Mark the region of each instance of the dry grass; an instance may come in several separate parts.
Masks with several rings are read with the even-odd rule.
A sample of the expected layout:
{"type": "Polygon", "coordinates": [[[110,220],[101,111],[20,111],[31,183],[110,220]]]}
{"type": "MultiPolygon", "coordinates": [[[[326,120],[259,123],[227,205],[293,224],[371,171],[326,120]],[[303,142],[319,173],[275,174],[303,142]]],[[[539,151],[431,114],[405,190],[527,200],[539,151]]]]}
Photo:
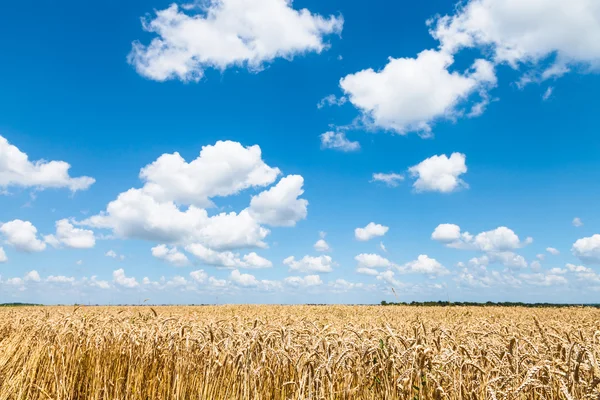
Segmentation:
{"type": "Polygon", "coordinates": [[[412,399],[598,399],[600,378],[599,353],[600,311],[585,309],[429,308],[397,307],[221,306],[217,307],[103,308],[25,308],[0,310],[0,399],[412,399]]]}

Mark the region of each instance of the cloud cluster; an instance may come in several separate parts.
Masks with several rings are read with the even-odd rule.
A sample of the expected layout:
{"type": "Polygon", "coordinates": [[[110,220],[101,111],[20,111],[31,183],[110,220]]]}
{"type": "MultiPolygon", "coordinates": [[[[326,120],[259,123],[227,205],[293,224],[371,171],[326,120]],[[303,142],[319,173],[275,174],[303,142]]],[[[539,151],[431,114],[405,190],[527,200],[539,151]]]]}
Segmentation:
{"type": "MultiPolygon", "coordinates": [[[[519,81],[519,86],[558,77],[574,69],[583,72],[598,71],[600,67],[600,8],[595,0],[576,0],[568,3],[561,0],[537,1],[469,0],[458,4],[453,15],[437,16],[428,21],[431,36],[439,42],[439,48],[423,50],[414,57],[390,58],[384,67],[377,70],[370,68],[347,75],[339,81],[345,98],[361,112],[363,123],[368,126],[403,134],[414,131],[424,136],[430,136],[434,124],[440,120],[455,120],[463,116],[472,117],[481,115],[491,100],[490,90],[497,85],[496,68],[503,63],[524,72],[519,81]],[[463,58],[462,49],[476,49],[478,52],[463,52],[467,55],[482,53],[487,58],[474,59],[468,70],[457,70],[453,65],[456,58],[463,58]]],[[[548,99],[553,91],[550,87],[543,99],[548,99]]]]}
{"type": "Polygon", "coordinates": [[[469,264],[473,266],[486,266],[490,264],[498,263],[511,268],[527,268],[527,261],[521,256],[513,252],[533,242],[533,238],[527,237],[523,242],[513,230],[502,226],[489,231],[482,232],[474,236],[468,232],[462,232],[460,226],[453,224],[440,224],[435,229],[431,236],[433,240],[440,242],[451,248],[466,250],[473,250],[485,253],[483,256],[474,258],[470,260],[469,264]]]}
{"type": "Polygon", "coordinates": [[[279,169],[270,167],[263,162],[259,146],[243,147],[239,142],[219,141],[215,145],[204,146],[196,159],[188,163],[177,154],[165,154],[141,170],[140,177],[144,182],[143,187],[130,189],[120,194],[106,206],[106,210],[85,220],[81,224],[101,229],[110,229],[116,237],[142,239],[166,244],[186,246],[198,245],[217,252],[241,248],[266,247],[264,240],[271,231],[261,224],[273,226],[292,226],[307,215],[307,201],[298,197],[303,193],[303,178],[297,174],[285,177],[269,189],[252,197],[249,207],[239,212],[224,212],[210,216],[206,207],[213,206],[212,198],[235,195],[248,188],[264,187],[273,183],[280,174],[279,169]]]}

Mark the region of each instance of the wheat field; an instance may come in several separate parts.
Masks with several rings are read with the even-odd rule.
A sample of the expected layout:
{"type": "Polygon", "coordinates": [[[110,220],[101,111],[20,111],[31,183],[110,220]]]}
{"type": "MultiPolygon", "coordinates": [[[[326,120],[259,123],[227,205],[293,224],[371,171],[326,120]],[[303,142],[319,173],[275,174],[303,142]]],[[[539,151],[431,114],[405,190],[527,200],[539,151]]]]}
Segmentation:
{"type": "Polygon", "coordinates": [[[147,307],[41,307],[0,309],[0,399],[373,399],[598,399],[600,378],[599,353],[600,311],[580,308],[539,309],[487,307],[255,306],[147,307]]]}

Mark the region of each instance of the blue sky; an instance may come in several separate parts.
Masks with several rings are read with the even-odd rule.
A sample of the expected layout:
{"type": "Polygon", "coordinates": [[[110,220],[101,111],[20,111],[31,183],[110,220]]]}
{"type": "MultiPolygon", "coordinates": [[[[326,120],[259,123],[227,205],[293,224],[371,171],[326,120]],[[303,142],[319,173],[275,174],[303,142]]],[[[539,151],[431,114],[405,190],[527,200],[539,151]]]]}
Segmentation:
{"type": "Polygon", "coordinates": [[[435,300],[595,302],[600,284],[600,142],[597,125],[600,55],[600,8],[593,0],[562,2],[473,0],[460,5],[436,1],[421,4],[343,1],[223,0],[176,4],[165,1],[110,1],[94,7],[73,2],[8,5],[0,19],[0,107],[0,300],[54,303],[136,303],[148,298],[153,303],[306,303],[370,303],[394,299],[393,286],[400,300],[435,300]]]}

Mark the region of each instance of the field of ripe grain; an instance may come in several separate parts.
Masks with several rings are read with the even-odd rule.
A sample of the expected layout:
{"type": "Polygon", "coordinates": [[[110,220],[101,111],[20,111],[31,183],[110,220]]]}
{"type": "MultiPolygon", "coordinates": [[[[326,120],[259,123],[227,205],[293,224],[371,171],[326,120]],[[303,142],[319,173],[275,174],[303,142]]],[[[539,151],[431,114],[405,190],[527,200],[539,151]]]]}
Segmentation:
{"type": "Polygon", "coordinates": [[[210,399],[599,399],[600,311],[580,308],[539,309],[482,307],[425,308],[394,306],[385,307],[317,306],[208,306],[204,307],[81,307],[0,308],[0,399],[210,399]]]}

